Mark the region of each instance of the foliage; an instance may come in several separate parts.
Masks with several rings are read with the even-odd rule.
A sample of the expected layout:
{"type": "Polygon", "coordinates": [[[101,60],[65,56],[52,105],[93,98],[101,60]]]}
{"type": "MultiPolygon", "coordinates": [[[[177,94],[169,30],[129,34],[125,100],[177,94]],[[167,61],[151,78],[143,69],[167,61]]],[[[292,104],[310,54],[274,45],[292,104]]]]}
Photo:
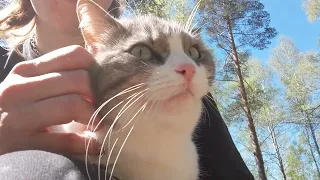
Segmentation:
{"type": "Polygon", "coordinates": [[[305,12],[307,16],[309,21],[312,22],[314,22],[320,18],[320,1],[318,0],[304,0],[302,6],[302,7],[305,12]]]}
{"type": "Polygon", "coordinates": [[[208,0],[200,6],[201,17],[205,31],[206,30],[209,40],[217,44],[218,47],[230,52],[230,37],[227,30],[228,28],[228,21],[230,21],[231,26],[233,35],[237,42],[237,48],[251,47],[259,49],[264,49],[270,44],[270,40],[277,34],[276,30],[270,26],[270,16],[268,12],[264,10],[264,5],[257,0],[208,0]]]}
{"type": "Polygon", "coordinates": [[[128,0],[128,4],[136,15],[152,14],[167,19],[173,19],[183,24],[187,22],[190,14],[191,14],[194,5],[187,0],[128,0]]]}

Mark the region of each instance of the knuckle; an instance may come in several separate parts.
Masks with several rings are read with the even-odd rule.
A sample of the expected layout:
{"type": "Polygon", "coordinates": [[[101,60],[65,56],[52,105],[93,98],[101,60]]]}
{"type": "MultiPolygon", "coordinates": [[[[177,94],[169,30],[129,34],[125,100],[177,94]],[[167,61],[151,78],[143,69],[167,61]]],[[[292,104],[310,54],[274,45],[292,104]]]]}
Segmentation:
{"type": "Polygon", "coordinates": [[[18,63],[12,68],[12,72],[16,74],[19,74],[25,71],[25,69],[30,65],[28,63],[24,62],[20,62],[18,63]]]}
{"type": "Polygon", "coordinates": [[[84,48],[82,46],[76,45],[72,45],[70,48],[70,55],[74,58],[79,59],[77,60],[82,60],[78,63],[83,63],[87,65],[91,65],[89,64],[94,61],[94,59],[92,55],[84,48]]]}
{"type": "Polygon", "coordinates": [[[76,54],[79,55],[83,55],[88,54],[88,51],[84,48],[82,46],[76,45],[72,45],[70,48],[71,52],[76,54]]]}
{"type": "Polygon", "coordinates": [[[3,84],[3,87],[0,88],[0,102],[2,102],[6,99],[11,99],[11,97],[16,95],[19,90],[20,92],[20,90],[23,85],[24,84],[3,84]]]}

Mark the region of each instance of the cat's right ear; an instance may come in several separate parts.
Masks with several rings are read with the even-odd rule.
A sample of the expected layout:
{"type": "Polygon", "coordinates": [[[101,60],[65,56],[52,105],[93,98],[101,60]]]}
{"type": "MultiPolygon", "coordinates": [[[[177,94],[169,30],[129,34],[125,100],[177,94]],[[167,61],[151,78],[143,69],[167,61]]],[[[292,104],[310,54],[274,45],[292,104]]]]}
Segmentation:
{"type": "Polygon", "coordinates": [[[81,30],[86,46],[90,53],[94,53],[101,46],[103,46],[104,42],[108,40],[108,32],[113,31],[118,31],[124,29],[120,23],[106,12],[106,11],[97,4],[91,0],[78,0],[77,5],[77,14],[79,21],[79,26],[81,30]]]}

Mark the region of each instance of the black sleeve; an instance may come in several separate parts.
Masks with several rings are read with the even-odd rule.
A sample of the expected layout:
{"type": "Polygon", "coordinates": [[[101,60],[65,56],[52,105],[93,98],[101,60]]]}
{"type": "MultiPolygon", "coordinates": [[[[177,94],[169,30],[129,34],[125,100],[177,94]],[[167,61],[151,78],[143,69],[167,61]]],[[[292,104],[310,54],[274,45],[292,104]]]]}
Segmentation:
{"type": "Polygon", "coordinates": [[[207,98],[202,101],[208,111],[208,113],[202,113],[202,118],[206,118],[206,121],[210,120],[210,123],[202,120],[202,123],[200,123],[196,130],[196,134],[194,140],[198,147],[198,150],[201,168],[204,174],[201,180],[212,180],[216,179],[227,180],[252,180],[254,179],[243,160],[240,154],[236,148],[227,127],[222,118],[218,110],[215,102],[207,98]],[[208,120],[208,115],[209,113],[209,118],[208,120]]]}
{"type": "Polygon", "coordinates": [[[0,47],[0,83],[4,80],[9,73],[16,64],[22,61],[24,61],[24,59],[19,55],[15,51],[9,52],[2,47],[0,47]]]}
{"type": "MultiPolygon", "coordinates": [[[[94,165],[88,165],[88,173],[84,162],[73,158],[69,158],[62,155],[43,151],[33,150],[29,150],[27,151],[19,151],[6,154],[0,156],[0,179],[3,180],[89,180],[88,174],[89,173],[91,180],[99,180],[98,171],[98,167],[94,165]]],[[[100,180],[109,179],[109,177],[105,178],[105,174],[104,167],[101,167],[100,180]]],[[[111,180],[117,180],[115,177],[111,180]]]]}

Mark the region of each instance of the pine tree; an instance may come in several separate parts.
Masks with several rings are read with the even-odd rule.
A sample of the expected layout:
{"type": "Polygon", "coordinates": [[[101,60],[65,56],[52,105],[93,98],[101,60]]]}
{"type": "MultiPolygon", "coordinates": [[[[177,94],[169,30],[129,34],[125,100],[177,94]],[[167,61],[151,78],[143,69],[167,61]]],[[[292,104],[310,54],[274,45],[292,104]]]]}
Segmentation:
{"type": "Polygon", "coordinates": [[[217,46],[225,51],[227,55],[227,60],[232,61],[231,70],[236,77],[238,82],[239,88],[240,105],[246,117],[252,146],[253,146],[253,152],[258,168],[259,178],[262,180],[267,180],[266,176],[263,158],[261,151],[252,113],[250,108],[248,96],[246,91],[242,68],[244,67],[245,62],[241,61],[241,54],[247,54],[240,51],[250,47],[262,50],[266,48],[270,43],[270,39],[274,38],[277,34],[276,30],[269,25],[270,21],[270,14],[264,10],[264,5],[257,0],[205,0],[200,7],[202,29],[204,29],[210,42],[217,44],[217,46]]]}

